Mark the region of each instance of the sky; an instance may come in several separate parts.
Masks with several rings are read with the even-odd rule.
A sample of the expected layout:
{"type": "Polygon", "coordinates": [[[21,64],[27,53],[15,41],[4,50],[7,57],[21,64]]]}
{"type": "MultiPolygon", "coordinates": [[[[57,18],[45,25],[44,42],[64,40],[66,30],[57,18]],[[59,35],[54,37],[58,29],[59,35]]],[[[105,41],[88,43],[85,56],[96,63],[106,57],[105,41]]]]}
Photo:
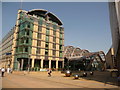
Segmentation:
{"type": "MultiPolygon", "coordinates": [[[[108,3],[106,2],[23,2],[22,5],[22,9],[27,11],[33,9],[44,9],[55,14],[55,15],[59,17],[59,19],[63,22],[64,32],[65,46],[71,45],[75,47],[79,47],[81,49],[86,49],[90,51],[91,52],[101,51],[101,50],[107,53],[112,44],[111,32],[110,27],[109,12],[108,3]]],[[[2,37],[3,37],[11,30],[13,26],[15,26],[16,21],[17,17],[17,12],[19,8],[20,10],[21,4],[22,3],[16,2],[3,2],[2,5],[2,37]]]]}

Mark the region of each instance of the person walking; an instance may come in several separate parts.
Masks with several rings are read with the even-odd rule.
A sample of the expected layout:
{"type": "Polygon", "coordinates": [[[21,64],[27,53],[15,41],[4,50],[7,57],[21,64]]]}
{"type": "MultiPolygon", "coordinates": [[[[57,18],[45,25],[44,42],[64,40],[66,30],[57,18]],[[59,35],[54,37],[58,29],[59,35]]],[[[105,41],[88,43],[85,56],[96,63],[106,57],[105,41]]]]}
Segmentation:
{"type": "Polygon", "coordinates": [[[4,77],[5,70],[4,66],[1,70],[2,74],[2,77],[4,77]]]}
{"type": "Polygon", "coordinates": [[[48,77],[51,77],[52,70],[49,69],[48,72],[48,77]]]}

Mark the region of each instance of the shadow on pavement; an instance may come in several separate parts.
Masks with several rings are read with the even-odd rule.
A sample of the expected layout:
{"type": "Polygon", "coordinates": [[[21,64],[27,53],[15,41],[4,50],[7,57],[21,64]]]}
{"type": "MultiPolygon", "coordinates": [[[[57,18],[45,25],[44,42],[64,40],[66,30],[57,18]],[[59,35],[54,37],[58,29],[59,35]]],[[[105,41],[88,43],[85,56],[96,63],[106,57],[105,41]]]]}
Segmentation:
{"type": "Polygon", "coordinates": [[[120,86],[120,83],[118,83],[117,78],[118,77],[112,77],[110,76],[110,72],[106,71],[95,71],[93,75],[90,75],[90,72],[87,71],[86,74],[87,72],[87,77],[83,77],[82,74],[84,72],[73,72],[72,75],[73,75],[77,74],[81,76],[79,77],[87,80],[92,80],[100,82],[105,83],[105,86],[107,84],[119,86],[118,85],[120,86]]]}

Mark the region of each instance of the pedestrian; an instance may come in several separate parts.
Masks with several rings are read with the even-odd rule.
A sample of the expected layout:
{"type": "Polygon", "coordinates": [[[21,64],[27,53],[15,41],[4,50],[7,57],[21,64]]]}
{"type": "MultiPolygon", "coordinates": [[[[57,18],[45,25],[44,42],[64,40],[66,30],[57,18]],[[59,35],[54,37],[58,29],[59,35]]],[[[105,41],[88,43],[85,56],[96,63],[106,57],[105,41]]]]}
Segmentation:
{"type": "Polygon", "coordinates": [[[2,77],[4,77],[5,70],[4,66],[1,70],[2,74],[2,77]]]}
{"type": "Polygon", "coordinates": [[[11,67],[10,70],[11,75],[13,71],[11,67]]]}
{"type": "Polygon", "coordinates": [[[51,77],[52,70],[49,69],[48,72],[48,76],[51,77]]]}
{"type": "Polygon", "coordinates": [[[8,66],[7,71],[7,73],[10,73],[10,68],[8,66]]]}

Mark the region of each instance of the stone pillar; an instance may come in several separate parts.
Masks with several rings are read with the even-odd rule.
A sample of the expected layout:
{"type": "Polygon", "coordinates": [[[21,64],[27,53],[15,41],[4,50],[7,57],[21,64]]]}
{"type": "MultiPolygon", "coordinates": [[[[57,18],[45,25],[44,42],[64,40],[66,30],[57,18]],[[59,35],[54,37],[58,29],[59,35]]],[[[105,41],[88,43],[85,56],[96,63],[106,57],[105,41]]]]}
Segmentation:
{"type": "Polygon", "coordinates": [[[23,67],[24,59],[21,59],[21,70],[23,70],[23,67]]]}
{"type": "Polygon", "coordinates": [[[62,68],[64,68],[64,61],[62,61],[62,68]]]}
{"type": "Polygon", "coordinates": [[[56,60],[56,70],[58,70],[58,60],[56,60]]]}
{"type": "Polygon", "coordinates": [[[32,69],[34,66],[34,59],[32,59],[32,69]]]}
{"type": "Polygon", "coordinates": [[[49,69],[51,69],[51,60],[49,60],[49,69]]]}
{"type": "Polygon", "coordinates": [[[18,72],[20,69],[20,62],[18,60],[18,72]]]}
{"type": "Polygon", "coordinates": [[[43,68],[43,59],[41,59],[41,68],[43,68]]]}

